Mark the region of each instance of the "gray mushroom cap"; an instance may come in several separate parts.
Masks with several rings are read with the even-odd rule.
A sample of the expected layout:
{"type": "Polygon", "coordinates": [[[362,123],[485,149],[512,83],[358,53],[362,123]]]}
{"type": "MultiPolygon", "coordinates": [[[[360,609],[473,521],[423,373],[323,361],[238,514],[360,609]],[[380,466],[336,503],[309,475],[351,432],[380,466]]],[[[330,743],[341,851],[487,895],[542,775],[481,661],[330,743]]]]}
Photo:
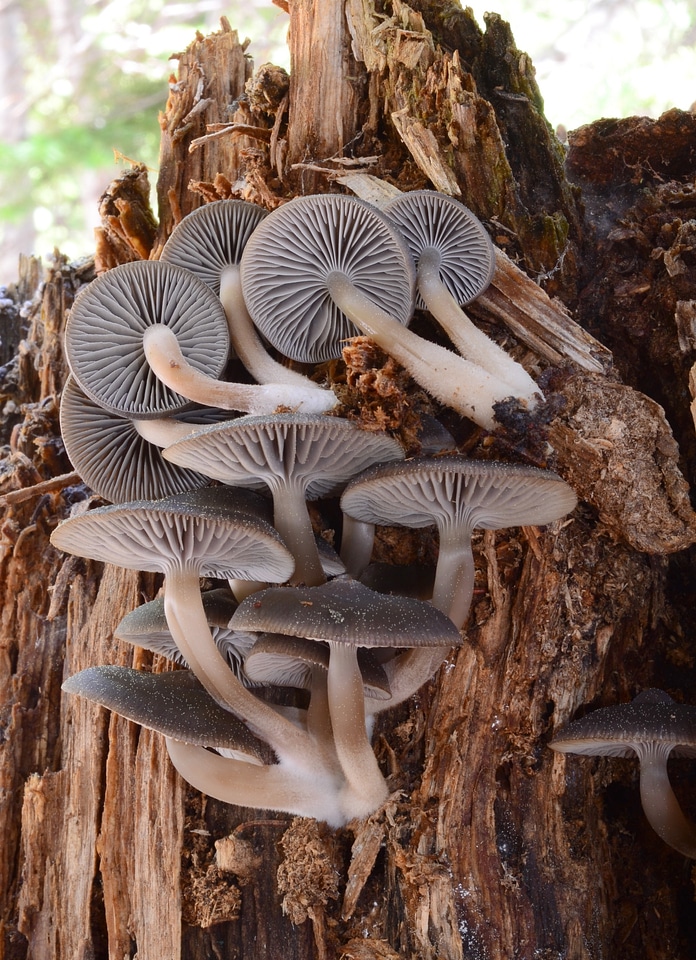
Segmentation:
{"type": "MultiPolygon", "coordinates": [[[[179,664],[185,665],[186,661],[174,641],[166,619],[164,599],[160,597],[140,606],[123,617],[114,632],[115,637],[163,656],[179,664]]],[[[245,680],[243,660],[256,641],[255,636],[230,630],[228,623],[238,605],[230,590],[223,588],[217,588],[202,593],[202,601],[208,624],[217,647],[235,674],[245,680]]]]}
{"type": "Polygon", "coordinates": [[[51,541],[57,548],[76,555],[133,569],[165,572],[174,567],[195,566],[200,576],[282,582],[288,579],[294,567],[294,561],[276,532],[269,524],[242,511],[235,491],[220,487],[193,491],[154,501],[139,501],[99,508],[64,521],[53,531],[51,541]]]}
{"type": "Polygon", "coordinates": [[[193,744],[239,750],[259,760],[268,761],[270,752],[266,745],[251,733],[240,719],[217,704],[189,670],[181,670],[159,674],[148,673],[120,666],[109,665],[90,667],[64,681],[62,689],[95,702],[149,729],[155,730],[169,737],[193,744]]]}
{"type": "Polygon", "coordinates": [[[268,215],[264,209],[255,204],[235,198],[208,203],[189,213],[175,228],[162,249],[161,259],[189,270],[201,279],[218,295],[220,291],[220,277],[226,267],[239,263],[246,244],[259,223],[268,215]]]}
{"type": "Polygon", "coordinates": [[[208,485],[209,479],[196,471],[181,468],[165,460],[159,448],[142,437],[131,420],[98,404],[84,393],[73,376],[69,376],[63,391],[60,410],[61,433],[68,457],[74,467],[88,486],[98,495],[112,502],[142,499],[154,499],[208,485]]]}
{"type": "Polygon", "coordinates": [[[492,461],[478,461],[458,456],[414,459],[392,464],[378,465],[367,470],[348,484],[341,498],[342,509],[362,522],[417,527],[450,525],[455,520],[464,521],[470,529],[495,529],[523,525],[543,525],[564,516],[576,506],[577,498],[572,488],[554,472],[530,466],[492,461]]]}
{"type": "Polygon", "coordinates": [[[190,402],[167,387],[157,378],[147,362],[143,346],[143,334],[151,326],[166,325],[174,334],[185,358],[195,369],[211,378],[218,378],[224,370],[229,350],[229,333],[226,317],[220,301],[205,283],[183,268],[161,261],[138,261],[120,265],[101,275],[80,292],[72,308],[66,325],[65,348],[71,371],[86,394],[99,404],[127,416],[159,417],[182,408],[190,402]]]}
{"type": "Polygon", "coordinates": [[[647,743],[660,744],[665,752],[684,757],[696,757],[696,707],[677,703],[665,692],[655,689],[647,689],[639,694],[629,703],[618,704],[597,709],[570,723],[556,733],[550,744],[551,748],[560,753],[625,757],[641,753],[647,743]]]}
{"type": "Polygon", "coordinates": [[[333,270],[343,272],[364,294],[403,324],[408,324],[412,315],[415,291],[415,271],[407,245],[377,210],[356,198],[335,194],[298,197],[276,209],[259,225],[247,243],[241,262],[242,283],[245,301],[256,326],[281,353],[296,360],[314,363],[340,357],[344,340],[360,333],[335,304],[328,292],[326,279],[333,270]]]}
{"type": "MultiPolygon", "coordinates": [[[[495,253],[493,245],[483,225],[468,208],[452,197],[430,190],[421,190],[402,194],[389,202],[383,209],[404,236],[417,267],[422,252],[427,249],[437,251],[440,259],[440,278],[457,303],[464,305],[473,300],[488,287],[495,269],[495,253]]],[[[418,294],[415,305],[421,309],[426,309],[422,298],[418,294]]]]}
{"type": "Polygon", "coordinates": [[[232,617],[231,626],[243,630],[281,633],[310,639],[349,644],[360,647],[383,647],[456,646],[462,642],[459,632],[449,619],[430,604],[416,599],[378,594],[354,580],[340,578],[315,587],[280,587],[263,590],[244,600],[232,617]]]}
{"type": "Polygon", "coordinates": [[[229,422],[206,427],[173,444],[163,452],[166,459],[183,466],[193,463],[208,476],[230,485],[243,485],[253,489],[274,488],[281,477],[302,486],[306,500],[338,493],[351,477],[377,461],[383,462],[404,457],[399,443],[385,434],[366,432],[352,422],[341,418],[299,414],[277,414],[268,416],[245,416],[229,422]]]}

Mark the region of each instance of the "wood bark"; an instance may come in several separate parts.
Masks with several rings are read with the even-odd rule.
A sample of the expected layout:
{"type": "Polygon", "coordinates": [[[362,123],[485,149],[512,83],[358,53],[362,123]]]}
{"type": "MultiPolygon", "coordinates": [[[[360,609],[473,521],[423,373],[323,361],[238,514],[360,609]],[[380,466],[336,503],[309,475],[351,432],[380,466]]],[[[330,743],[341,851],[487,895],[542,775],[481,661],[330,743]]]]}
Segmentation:
{"type": "MultiPolygon", "coordinates": [[[[640,811],[635,763],[556,756],[546,746],[554,730],[577,711],[629,698],[645,686],[661,686],[678,699],[696,703],[693,586],[696,519],[688,499],[696,467],[689,375],[694,359],[696,117],[673,111],[658,120],[601,121],[572,134],[567,158],[546,121],[532,66],[500,18],[490,15],[483,33],[469,14],[450,2],[290,1],[292,74],[267,66],[252,78],[250,60],[228,23],[182,52],[163,115],[158,223],[147,208],[145,171],[135,168],[106,191],[95,266],[25,261],[2,318],[15,333],[16,353],[3,357],[0,490],[5,511],[0,548],[0,960],[267,958],[500,960],[692,957],[696,944],[691,865],[652,834],[640,811]],[[200,796],[172,771],[159,737],[60,691],[61,678],[93,663],[122,663],[162,670],[166,663],[112,639],[119,617],[158,591],[158,579],[62,556],[47,541],[53,526],[89,495],[68,464],[60,441],[57,404],[66,373],[60,342],[67,309],[80,286],[116,263],[158,254],[175,221],[197,205],[215,197],[240,196],[271,207],[304,190],[347,190],[369,198],[426,185],[459,197],[487,223],[499,250],[494,283],[472,309],[478,321],[540,379],[549,402],[532,422],[510,406],[499,410],[501,429],[489,436],[429,400],[394,363],[359,337],[324,373],[332,379],[346,415],[393,431],[414,454],[421,415],[436,415],[464,453],[552,466],[574,485],[582,501],[572,517],[546,528],[479,533],[475,539],[476,589],[464,645],[410,703],[381,717],[374,745],[394,792],[381,812],[336,834],[311,821],[233,808],[200,796]],[[321,38],[323,88],[312,80],[316,38],[321,38]]],[[[399,563],[436,556],[433,533],[382,530],[375,558],[399,563]]],[[[696,769],[682,760],[672,773],[683,806],[696,817],[696,769]]],[[[331,503],[318,506],[315,522],[340,536],[340,517],[331,503]]],[[[443,338],[424,315],[414,325],[425,336],[443,338]]]]}

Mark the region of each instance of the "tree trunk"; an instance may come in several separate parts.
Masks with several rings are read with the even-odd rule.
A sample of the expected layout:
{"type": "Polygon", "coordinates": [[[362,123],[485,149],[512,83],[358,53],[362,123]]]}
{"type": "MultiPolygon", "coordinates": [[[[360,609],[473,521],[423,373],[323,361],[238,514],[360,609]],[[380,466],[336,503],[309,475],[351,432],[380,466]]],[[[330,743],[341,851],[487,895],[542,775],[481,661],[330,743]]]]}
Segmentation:
{"type": "MultiPolygon", "coordinates": [[[[93,266],[26,262],[3,316],[22,339],[3,369],[1,426],[3,430],[0,663],[0,960],[238,958],[472,960],[689,958],[696,948],[691,864],[654,836],[641,813],[634,762],[558,756],[546,746],[555,729],[578,711],[627,699],[646,686],[659,686],[685,702],[696,702],[693,585],[696,520],[688,498],[696,467],[689,373],[696,357],[694,239],[695,116],[672,111],[658,120],[601,121],[572,134],[567,158],[545,119],[532,67],[498,16],[490,15],[483,34],[467,11],[435,0],[390,0],[376,10],[371,0],[290,0],[291,76],[267,65],[251,80],[248,56],[228,24],[183,52],[163,115],[158,226],[148,209],[145,172],[137,168],[112,185],[103,200],[96,269],[158,253],[177,219],[203,201],[236,195],[271,207],[300,192],[347,190],[377,202],[384,193],[430,186],[461,199],[487,223],[499,251],[492,286],[471,308],[477,320],[542,382],[548,403],[530,426],[503,409],[500,429],[490,436],[432,401],[389,360],[359,337],[326,371],[340,392],[344,415],[389,428],[415,454],[421,414],[435,414],[465,453],[551,466],[572,483],[582,501],[572,517],[549,526],[476,535],[476,590],[463,646],[410,702],[380,718],[374,746],[394,793],[378,815],[334,833],[312,821],[229,807],[199,795],[173,772],[160,737],[60,691],[61,679],[92,663],[117,663],[166,669],[164,661],[112,639],[116,622],[160,587],[157,578],[66,557],[49,546],[50,531],[88,492],[70,470],[59,436],[57,404],[66,373],[60,342],[66,313],[77,289],[94,276],[93,266]],[[321,83],[313,64],[321,44],[321,83]]],[[[374,557],[399,563],[436,554],[433,533],[383,530],[374,557]]],[[[677,761],[671,774],[684,808],[696,816],[694,762],[677,761]]],[[[329,502],[314,517],[328,531],[341,523],[329,502]]],[[[442,337],[424,315],[416,329],[433,340],[442,337]]]]}

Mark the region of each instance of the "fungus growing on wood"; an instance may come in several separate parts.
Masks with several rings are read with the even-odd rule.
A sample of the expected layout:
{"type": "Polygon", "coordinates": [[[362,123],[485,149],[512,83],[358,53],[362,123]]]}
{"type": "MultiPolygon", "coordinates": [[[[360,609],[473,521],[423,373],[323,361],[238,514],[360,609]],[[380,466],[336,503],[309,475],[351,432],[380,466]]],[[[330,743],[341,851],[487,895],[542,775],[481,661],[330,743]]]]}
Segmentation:
{"type": "Polygon", "coordinates": [[[453,198],[435,191],[421,190],[403,194],[390,201],[383,209],[404,235],[416,265],[418,298],[417,306],[425,307],[445,330],[461,355],[504,382],[512,395],[523,400],[532,401],[541,395],[539,388],[522,366],[514,360],[470,320],[460,307],[473,300],[488,287],[495,268],[495,254],[493,246],[482,224],[465,206],[453,198]]]}
{"type": "Polygon", "coordinates": [[[400,458],[403,453],[398,443],[387,436],[362,430],[352,422],[338,418],[295,414],[280,414],[267,417],[242,417],[230,423],[205,428],[167,448],[163,457],[182,466],[193,464],[212,478],[231,485],[270,488],[274,502],[274,524],[296,560],[294,581],[308,584],[319,584],[325,579],[306,506],[306,500],[337,494],[354,474],[372,463],[400,458]]]}
{"type": "Polygon", "coordinates": [[[160,259],[176,264],[189,270],[201,279],[219,296],[227,318],[231,342],[235,352],[245,367],[259,383],[285,384],[307,391],[322,391],[323,397],[316,397],[314,412],[325,412],[335,407],[338,401],[331,391],[324,390],[305,376],[278,363],[266,351],[254,327],[242,294],[239,264],[245,245],[256,227],[268,213],[262,207],[242,200],[230,199],[209,203],[193,211],[178,224],[164,246],[160,259]]]}
{"type": "Polygon", "coordinates": [[[244,297],[255,324],[278,350],[295,359],[315,362],[340,356],[343,341],[360,331],[401,363],[432,396],[488,429],[495,427],[493,405],[511,394],[504,381],[450,351],[416,335],[405,327],[412,315],[416,273],[407,245],[385,216],[356,198],[336,194],[299,197],[275,210],[261,222],[249,240],[242,257],[241,270],[244,297]]]}
{"type": "Polygon", "coordinates": [[[388,596],[376,593],[354,580],[340,578],[315,587],[279,587],[260,592],[240,604],[230,624],[242,630],[282,633],[327,642],[330,648],[327,688],[329,710],[335,747],[347,784],[341,795],[343,807],[351,816],[365,816],[377,809],[387,796],[387,787],[367,737],[363,683],[357,657],[357,647],[389,647],[444,646],[448,649],[461,642],[459,632],[449,619],[429,604],[414,599],[388,596]]]}
{"type": "Polygon", "coordinates": [[[549,746],[558,753],[573,753],[588,756],[638,757],[639,765],[641,803],[650,825],[665,842],[686,857],[696,860],[696,825],[684,815],[670,784],[667,768],[668,756],[696,757],[696,707],[680,704],[661,690],[649,689],[642,692],[629,703],[600,708],[568,724],[555,735],[549,746]]]}

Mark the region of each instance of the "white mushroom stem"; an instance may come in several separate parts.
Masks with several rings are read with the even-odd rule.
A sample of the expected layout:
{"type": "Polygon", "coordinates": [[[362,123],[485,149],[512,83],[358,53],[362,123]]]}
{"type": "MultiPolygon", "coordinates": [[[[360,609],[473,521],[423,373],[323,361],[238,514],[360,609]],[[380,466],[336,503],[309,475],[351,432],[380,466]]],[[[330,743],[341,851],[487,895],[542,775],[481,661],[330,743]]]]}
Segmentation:
{"type": "Polygon", "coordinates": [[[247,369],[258,383],[284,384],[307,390],[319,391],[325,395],[322,402],[326,405],[320,412],[331,409],[339,403],[333,392],[324,389],[302,374],[284,366],[268,355],[256,330],[243,298],[239,264],[234,264],[225,268],[220,275],[220,288],[219,295],[227,318],[231,341],[236,354],[247,369]]]}
{"type": "Polygon", "coordinates": [[[373,549],[376,525],[358,520],[344,513],[342,520],[342,529],[340,557],[345,566],[347,572],[355,579],[359,578],[369,564],[373,549]]]}
{"type": "Polygon", "coordinates": [[[310,769],[316,760],[316,751],[312,750],[312,741],[308,735],[276,712],[271,706],[256,698],[235,676],[218,650],[207,622],[201,596],[197,571],[179,567],[174,567],[167,572],[165,582],[164,603],[166,619],[174,641],[195,675],[217,702],[237,715],[250,730],[268,742],[281,759],[285,758],[296,764],[305,765],[310,769]]]}
{"type": "Polygon", "coordinates": [[[170,418],[156,418],[144,420],[132,419],[131,423],[139,435],[148,442],[160,448],[164,448],[187,436],[197,429],[196,425],[186,423],[170,418]]]}
{"type": "Polygon", "coordinates": [[[532,407],[542,395],[538,386],[524,368],[475,325],[464,312],[441,280],[440,273],[441,253],[432,247],[421,251],[418,263],[417,276],[418,290],[427,308],[447,333],[461,355],[503,381],[514,396],[529,401],[532,407]]]}
{"type": "Polygon", "coordinates": [[[274,526],[295,559],[295,570],[290,582],[294,584],[303,583],[308,586],[315,586],[324,583],[326,579],[321,563],[305,497],[305,486],[301,483],[293,483],[292,478],[285,482],[279,478],[275,482],[270,476],[267,480],[272,494],[274,505],[274,526]]]}
{"type": "Polygon", "coordinates": [[[337,306],[360,330],[405,367],[414,379],[434,397],[489,431],[495,428],[493,405],[511,395],[510,388],[501,380],[460,356],[438,345],[419,337],[384,311],[365,295],[342,272],[334,271],[327,276],[327,290],[337,306]]]}
{"type": "Polygon", "coordinates": [[[184,779],[201,792],[227,803],[256,808],[287,812],[297,816],[310,817],[325,821],[332,827],[341,827],[347,818],[341,813],[336,785],[332,777],[322,775],[322,771],[315,768],[312,775],[300,774],[282,764],[260,766],[214,754],[201,747],[166,738],[167,749],[173,765],[184,779]]]}
{"type": "Polygon", "coordinates": [[[318,414],[324,413],[335,407],[335,397],[331,391],[311,389],[285,384],[238,384],[215,380],[193,367],[184,357],[174,332],[164,324],[154,324],[146,328],[143,335],[143,347],[148,364],[161,382],[182,396],[204,405],[262,415],[274,413],[278,407],[287,407],[295,411],[318,414]]]}
{"type": "Polygon", "coordinates": [[[651,826],[666,843],[685,856],[696,860],[696,825],[687,819],[682,810],[672,789],[667,770],[667,761],[672,744],[632,744],[638,753],[640,763],[640,793],[643,809],[651,826]]]}
{"type": "MultiPolygon", "coordinates": [[[[470,532],[455,525],[439,528],[440,539],[439,552],[432,601],[433,605],[451,619],[458,629],[462,629],[467,620],[473,596],[475,571],[470,532]]],[[[419,647],[406,651],[384,665],[393,698],[386,703],[372,702],[367,705],[368,713],[375,714],[402,702],[411,696],[436,673],[449,654],[450,649],[445,647],[419,647]]]]}
{"type": "Polygon", "coordinates": [[[349,817],[364,817],[374,812],[388,797],[388,789],[367,736],[363,682],[357,659],[357,648],[348,644],[330,642],[330,656],[327,682],[330,714],[336,751],[347,782],[343,795],[344,808],[349,817]]]}

